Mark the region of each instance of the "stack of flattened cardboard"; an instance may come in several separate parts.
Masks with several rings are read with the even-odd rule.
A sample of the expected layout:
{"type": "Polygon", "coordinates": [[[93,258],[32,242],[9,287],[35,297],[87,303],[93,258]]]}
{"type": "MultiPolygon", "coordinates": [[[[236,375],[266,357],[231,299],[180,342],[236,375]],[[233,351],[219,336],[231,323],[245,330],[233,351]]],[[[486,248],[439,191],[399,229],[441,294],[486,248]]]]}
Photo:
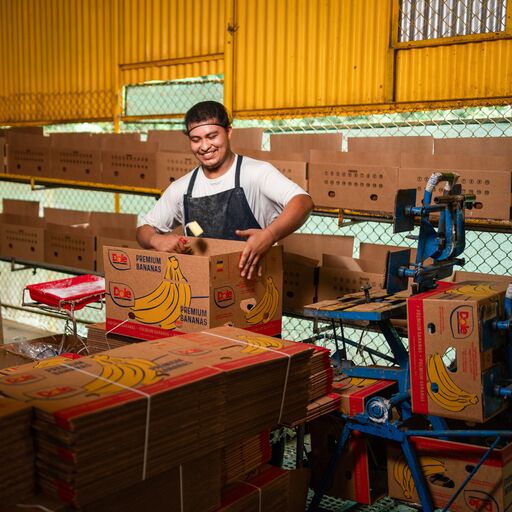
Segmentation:
{"type": "Polygon", "coordinates": [[[222,451],[222,483],[223,487],[227,485],[244,479],[253,471],[263,464],[268,463],[271,457],[270,435],[270,431],[264,431],[258,435],[252,436],[246,439],[227,445],[222,451]]]}
{"type": "Polygon", "coordinates": [[[309,389],[308,393],[309,397],[309,402],[313,402],[316,399],[330,393],[332,389],[333,381],[333,369],[330,362],[330,352],[327,348],[319,346],[313,346],[314,351],[311,358],[311,374],[309,378],[309,389]]]}
{"type": "Polygon", "coordinates": [[[34,457],[33,444],[30,429],[30,422],[32,411],[31,407],[8,398],[0,397],[0,427],[4,441],[0,446],[0,457],[2,461],[3,467],[7,469],[3,474],[0,483],[0,502],[3,507],[13,503],[34,493],[34,457]]]}
{"type": "Polygon", "coordinates": [[[44,491],[74,505],[83,506],[169,470],[234,441],[269,428],[285,419],[299,419],[306,412],[311,346],[260,336],[251,339],[252,332],[226,327],[188,335],[130,345],[53,367],[36,369],[17,374],[15,383],[4,377],[0,379],[0,392],[19,400],[29,401],[36,411],[34,424],[38,449],[36,460],[40,485],[44,491]]]}
{"type": "Polygon", "coordinates": [[[288,512],[289,472],[273,466],[263,466],[261,473],[252,478],[229,487],[223,492],[222,501],[222,505],[218,512],[238,512],[257,511],[288,512]]]}
{"type": "Polygon", "coordinates": [[[110,333],[107,334],[105,323],[88,324],[87,338],[86,343],[89,356],[90,355],[125,346],[137,341],[136,339],[110,333]]]}

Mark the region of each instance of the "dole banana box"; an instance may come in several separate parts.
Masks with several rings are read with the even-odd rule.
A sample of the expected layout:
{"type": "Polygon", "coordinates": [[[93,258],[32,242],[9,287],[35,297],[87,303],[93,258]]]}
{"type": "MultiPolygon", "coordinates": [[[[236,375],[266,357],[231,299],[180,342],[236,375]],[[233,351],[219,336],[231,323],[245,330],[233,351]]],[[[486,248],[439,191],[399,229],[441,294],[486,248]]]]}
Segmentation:
{"type": "MultiPolygon", "coordinates": [[[[351,500],[364,504],[370,504],[386,493],[385,475],[386,459],[378,438],[365,436],[358,432],[352,432],[348,445],[338,464],[332,480],[332,485],[327,491],[327,495],[351,500]]],[[[392,381],[344,376],[333,383],[333,393],[340,395],[341,399],[340,411],[345,414],[352,415],[364,413],[367,401],[376,396],[390,397],[392,393],[396,391],[396,383],[392,381]]],[[[325,470],[344,426],[344,420],[330,415],[325,415],[310,423],[311,443],[312,448],[310,460],[313,487],[319,484],[324,475],[325,470]]]]}
{"type": "Polygon", "coordinates": [[[414,295],[407,299],[412,408],[415,413],[479,422],[484,422],[504,409],[504,400],[493,396],[493,387],[504,380],[503,356],[501,352],[505,339],[504,333],[492,329],[493,320],[503,319],[504,294],[508,284],[501,282],[466,281],[457,283],[440,282],[434,290],[414,295]]]}
{"type": "MultiPolygon", "coordinates": [[[[419,462],[434,505],[436,509],[444,507],[463,483],[487,451],[488,447],[465,443],[421,437],[411,437],[411,443],[419,462]]],[[[465,511],[502,512],[510,510],[512,503],[512,443],[503,447],[493,449],[489,456],[450,506],[449,510],[454,512],[465,511]]],[[[389,443],[387,447],[388,457],[388,493],[391,498],[417,503],[419,500],[410,469],[406,462],[398,443],[389,443]]]]}
{"type": "Polygon", "coordinates": [[[106,291],[106,328],[116,333],[140,339],[157,339],[224,325],[234,326],[271,336],[281,334],[283,269],[282,264],[282,247],[274,246],[267,254],[262,263],[262,276],[249,280],[240,276],[239,262],[245,242],[198,238],[190,238],[191,254],[178,254],[108,246],[103,248],[106,291]]]}

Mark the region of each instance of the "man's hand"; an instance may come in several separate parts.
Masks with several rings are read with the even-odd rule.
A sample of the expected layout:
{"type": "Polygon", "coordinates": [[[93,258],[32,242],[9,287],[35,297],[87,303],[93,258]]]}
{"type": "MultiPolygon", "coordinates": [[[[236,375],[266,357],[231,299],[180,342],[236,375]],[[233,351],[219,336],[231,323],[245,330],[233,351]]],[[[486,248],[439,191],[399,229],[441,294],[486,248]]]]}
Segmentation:
{"type": "Polygon", "coordinates": [[[184,236],[172,234],[164,234],[158,233],[155,229],[148,225],[143,225],[137,229],[137,239],[140,245],[145,249],[151,249],[163,252],[190,253],[191,249],[189,245],[189,240],[184,236]]]}
{"type": "Polygon", "coordinates": [[[236,235],[247,239],[247,242],[242,253],[239,263],[240,273],[241,277],[246,277],[251,280],[256,271],[258,276],[262,276],[261,260],[271,247],[275,241],[272,233],[268,228],[263,230],[259,229],[236,230],[236,235]]]}

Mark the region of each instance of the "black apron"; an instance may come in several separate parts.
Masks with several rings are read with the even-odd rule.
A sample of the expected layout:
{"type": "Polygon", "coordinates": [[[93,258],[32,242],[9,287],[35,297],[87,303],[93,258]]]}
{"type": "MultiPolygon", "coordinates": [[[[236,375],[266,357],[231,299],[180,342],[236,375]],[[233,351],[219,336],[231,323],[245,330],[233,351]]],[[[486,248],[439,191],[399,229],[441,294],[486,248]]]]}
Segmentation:
{"type": "MultiPolygon", "coordinates": [[[[234,230],[261,229],[247,201],[244,191],[240,186],[240,173],[243,156],[238,155],[236,164],[235,177],[235,188],[209,196],[199,197],[192,197],[192,192],[200,166],[194,170],[189,184],[187,192],[184,196],[184,225],[196,220],[204,231],[203,237],[231,240],[246,240],[236,235],[234,230]]],[[[184,234],[189,235],[186,229],[184,234]]]]}

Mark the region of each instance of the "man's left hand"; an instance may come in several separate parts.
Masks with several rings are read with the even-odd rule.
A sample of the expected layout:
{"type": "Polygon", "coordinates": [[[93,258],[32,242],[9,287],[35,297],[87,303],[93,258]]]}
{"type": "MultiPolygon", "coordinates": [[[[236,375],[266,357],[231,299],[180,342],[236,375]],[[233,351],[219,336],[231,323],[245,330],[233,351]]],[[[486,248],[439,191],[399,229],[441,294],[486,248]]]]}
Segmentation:
{"type": "Polygon", "coordinates": [[[240,272],[241,277],[246,277],[251,280],[256,271],[258,276],[262,276],[262,270],[261,263],[262,259],[274,243],[274,239],[273,235],[269,229],[250,229],[246,230],[236,230],[236,235],[247,239],[247,242],[242,253],[239,264],[240,272]]]}

